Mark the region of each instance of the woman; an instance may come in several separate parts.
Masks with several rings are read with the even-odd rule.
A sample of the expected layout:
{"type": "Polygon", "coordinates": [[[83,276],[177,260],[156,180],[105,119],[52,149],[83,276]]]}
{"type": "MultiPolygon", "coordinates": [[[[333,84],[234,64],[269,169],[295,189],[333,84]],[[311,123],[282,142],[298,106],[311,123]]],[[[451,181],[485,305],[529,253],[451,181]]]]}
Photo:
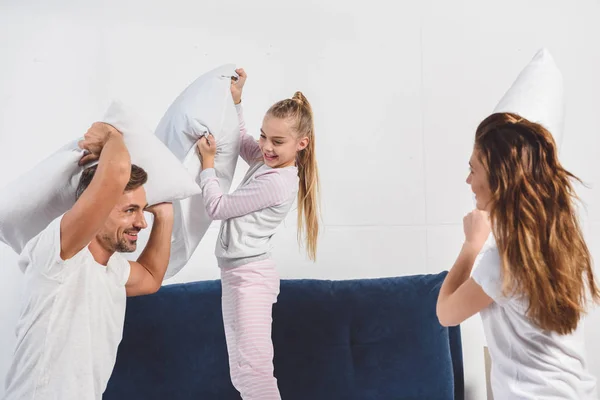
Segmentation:
{"type": "Polygon", "coordinates": [[[578,179],[562,167],[558,160],[556,146],[551,134],[543,127],[511,113],[497,113],[484,120],[477,129],[467,182],[476,196],[477,209],[464,218],[465,242],[456,262],[443,283],[437,305],[437,315],[443,326],[456,326],[477,312],[481,313],[492,363],[491,377],[493,394],[496,399],[597,399],[595,379],[586,370],[580,321],[590,300],[599,301],[600,293],[594,279],[590,255],[577,219],[574,203],[576,197],[571,182],[578,179]]]}

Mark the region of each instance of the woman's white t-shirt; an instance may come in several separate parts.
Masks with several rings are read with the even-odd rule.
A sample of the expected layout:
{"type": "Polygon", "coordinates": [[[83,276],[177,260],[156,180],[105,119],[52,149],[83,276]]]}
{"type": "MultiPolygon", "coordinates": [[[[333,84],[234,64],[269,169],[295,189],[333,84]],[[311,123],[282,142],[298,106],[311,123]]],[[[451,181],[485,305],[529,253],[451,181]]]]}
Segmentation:
{"type": "Polygon", "coordinates": [[[501,259],[492,235],[476,259],[472,277],[495,302],[480,312],[491,359],[491,383],[493,395],[495,400],[514,399],[550,399],[597,400],[596,379],[587,371],[582,324],[571,334],[563,335],[542,330],[533,323],[526,315],[527,303],[524,298],[515,296],[505,296],[502,292],[502,278],[501,259]]]}

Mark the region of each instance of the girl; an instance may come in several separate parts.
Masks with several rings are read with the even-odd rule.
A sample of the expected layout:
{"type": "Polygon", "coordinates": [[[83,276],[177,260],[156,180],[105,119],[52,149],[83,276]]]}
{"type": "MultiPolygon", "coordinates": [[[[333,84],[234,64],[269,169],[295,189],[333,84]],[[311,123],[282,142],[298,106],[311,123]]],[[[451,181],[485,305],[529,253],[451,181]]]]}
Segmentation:
{"type": "Polygon", "coordinates": [[[306,98],[298,91],[293,97],[274,104],[265,115],[258,144],[246,131],[241,104],[241,95],[247,76],[243,69],[238,69],[239,80],[232,80],[231,91],[239,116],[241,136],[240,156],[249,164],[249,170],[238,188],[232,194],[223,194],[213,168],[216,149],[214,138],[210,135],[197,142],[203,169],[200,178],[206,210],[211,219],[222,221],[215,253],[221,270],[223,316],[232,382],[244,400],[260,400],[281,399],[273,373],[273,346],[271,340],[272,305],[276,302],[279,291],[279,277],[270,254],[271,238],[290,210],[296,197],[298,205],[298,239],[306,232],[306,245],[309,257],[314,261],[316,257],[317,238],[319,229],[318,218],[319,181],[317,168],[312,110],[306,98]]]}
{"type": "Polygon", "coordinates": [[[576,199],[570,180],[579,180],[562,167],[558,160],[555,143],[550,133],[541,126],[509,113],[497,113],[484,120],[477,129],[467,182],[476,196],[476,209],[464,218],[465,241],[457,260],[441,287],[436,312],[443,326],[456,326],[477,312],[481,313],[492,365],[491,376],[492,391],[495,399],[597,399],[595,379],[586,371],[583,347],[583,338],[579,323],[585,311],[588,295],[595,301],[600,300],[600,293],[594,279],[590,255],[577,219],[574,203],[576,199]]]}

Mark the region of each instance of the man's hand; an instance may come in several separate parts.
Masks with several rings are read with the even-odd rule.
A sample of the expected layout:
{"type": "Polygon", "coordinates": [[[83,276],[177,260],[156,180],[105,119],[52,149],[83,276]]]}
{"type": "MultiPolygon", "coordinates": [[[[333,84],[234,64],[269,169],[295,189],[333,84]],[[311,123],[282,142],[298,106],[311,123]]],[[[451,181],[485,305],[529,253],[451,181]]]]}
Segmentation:
{"type": "Polygon", "coordinates": [[[80,148],[85,150],[89,153],[83,156],[79,161],[79,165],[84,165],[88,163],[99,159],[102,150],[112,135],[120,135],[121,133],[112,126],[108,124],[100,122],[95,122],[88,130],[84,136],[84,140],[80,141],[78,144],[80,148]]]}
{"type": "Polygon", "coordinates": [[[160,203],[152,206],[146,207],[145,211],[149,212],[150,213],[156,218],[162,218],[173,217],[173,207],[172,203],[160,203]]]}

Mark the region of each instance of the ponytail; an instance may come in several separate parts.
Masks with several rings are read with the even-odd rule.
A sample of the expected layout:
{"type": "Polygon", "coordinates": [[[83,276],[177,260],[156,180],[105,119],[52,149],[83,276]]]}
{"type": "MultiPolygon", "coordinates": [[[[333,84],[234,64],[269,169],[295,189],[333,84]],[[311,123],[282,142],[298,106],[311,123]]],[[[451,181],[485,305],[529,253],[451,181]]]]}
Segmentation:
{"type": "Polygon", "coordinates": [[[314,122],[312,108],[305,96],[300,92],[296,92],[292,98],[280,101],[269,109],[268,114],[278,118],[291,118],[296,121],[295,130],[300,138],[309,138],[307,147],[298,152],[296,160],[299,175],[298,208],[298,242],[305,240],[307,254],[312,261],[316,261],[317,246],[319,231],[320,201],[320,184],[315,149],[314,122]]]}

